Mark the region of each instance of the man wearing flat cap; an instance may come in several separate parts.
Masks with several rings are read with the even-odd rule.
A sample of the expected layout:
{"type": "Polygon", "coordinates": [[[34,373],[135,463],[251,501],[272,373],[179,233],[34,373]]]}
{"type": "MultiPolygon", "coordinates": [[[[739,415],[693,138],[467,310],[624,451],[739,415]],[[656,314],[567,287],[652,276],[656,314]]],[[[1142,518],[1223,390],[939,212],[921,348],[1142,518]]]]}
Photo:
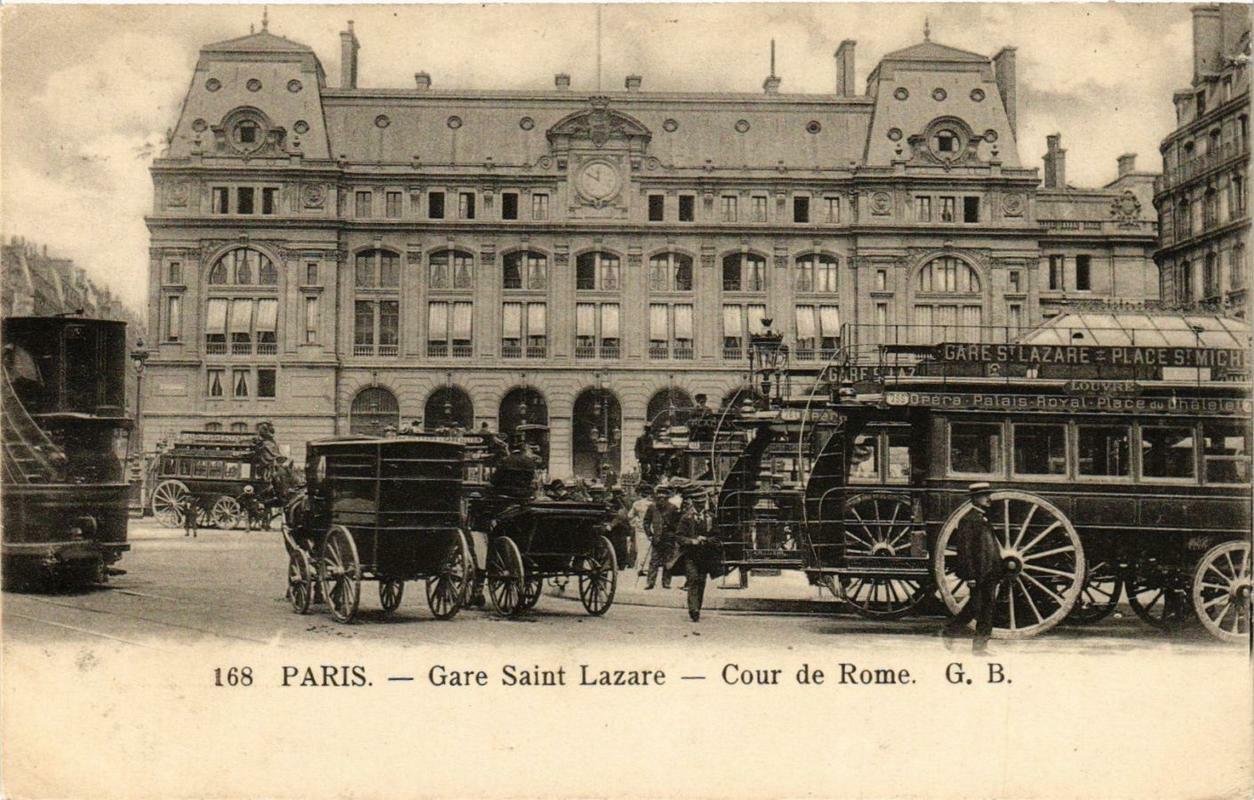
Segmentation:
{"type": "Polygon", "coordinates": [[[650,542],[650,555],[645,589],[649,590],[655,588],[658,572],[662,575],[662,588],[670,588],[672,580],[667,568],[674,562],[676,551],[675,532],[680,516],[679,508],[671,502],[674,488],[664,483],[656,486],[653,506],[646,513],[644,524],[645,530],[650,542]]]}
{"type": "Polygon", "coordinates": [[[957,615],[945,625],[941,632],[944,637],[956,637],[965,635],[967,625],[974,619],[976,624],[972,653],[980,654],[987,653],[987,646],[992,630],[998,588],[1004,576],[1001,549],[987,516],[991,501],[991,488],[988,483],[980,482],[969,485],[971,509],[960,519],[953,538],[957,551],[955,570],[958,577],[970,585],[969,599],[957,615]]]}
{"type": "Polygon", "coordinates": [[[678,560],[683,564],[672,565],[674,570],[682,569],[686,579],[685,587],[689,616],[694,623],[699,621],[707,576],[716,576],[720,570],[718,544],[710,537],[711,527],[707,506],[707,493],[704,487],[697,485],[689,485],[683,489],[683,502],[681,514],[676,530],[676,538],[679,548],[678,560]]]}

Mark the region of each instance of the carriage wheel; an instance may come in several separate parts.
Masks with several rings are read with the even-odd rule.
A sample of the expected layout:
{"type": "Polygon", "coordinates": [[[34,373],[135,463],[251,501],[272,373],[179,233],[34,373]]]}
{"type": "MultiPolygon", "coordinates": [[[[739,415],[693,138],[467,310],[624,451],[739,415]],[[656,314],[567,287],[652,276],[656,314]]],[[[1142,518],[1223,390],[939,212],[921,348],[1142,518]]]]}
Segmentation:
{"type": "Polygon", "coordinates": [[[538,577],[528,576],[523,585],[521,602],[524,610],[529,610],[535,607],[542,593],[543,579],[538,577]]]}
{"type": "Polygon", "coordinates": [[[294,612],[302,615],[308,613],[314,595],[313,576],[313,571],[307,555],[301,549],[290,549],[289,555],[287,599],[291,602],[294,612]]]}
{"type": "MultiPolygon", "coordinates": [[[[850,498],[845,505],[843,542],[846,554],[855,557],[904,557],[909,555],[911,542],[912,504],[909,498],[895,495],[864,494],[850,498]]],[[[906,615],[918,605],[928,593],[923,581],[889,576],[851,577],[842,576],[840,580],[843,597],[859,615],[871,618],[892,619],[906,615]]]]}
{"type": "Polygon", "coordinates": [[[1194,574],[1192,589],[1193,605],[1200,620],[1208,632],[1220,640],[1237,643],[1249,641],[1252,615],[1251,598],[1251,544],[1245,541],[1228,541],[1215,546],[1203,556],[1194,574]]]}
{"type": "Polygon", "coordinates": [[[180,507],[182,500],[189,492],[188,487],[182,482],[178,480],[167,480],[158,484],[152,493],[151,506],[154,517],[165,527],[179,527],[182,523],[182,514],[180,507]]]}
{"type": "MultiPolygon", "coordinates": [[[[1023,491],[993,491],[987,516],[1001,550],[1004,578],[997,592],[993,636],[1005,639],[1026,638],[1047,631],[1068,615],[1075,603],[1087,574],[1082,545],[1073,525],[1059,509],[1043,499],[1023,491]]],[[[956,613],[966,601],[969,591],[967,584],[956,577],[953,567],[957,556],[953,535],[959,522],[973,507],[969,500],[950,515],[939,536],[935,552],[934,571],[940,594],[951,613],[956,613]]]]}
{"type": "Polygon", "coordinates": [[[332,616],[337,622],[348,623],[354,619],[360,603],[361,569],[355,542],[349,531],[341,526],[332,526],[323,541],[319,563],[319,579],[324,600],[330,607],[332,616]]]}
{"type": "Polygon", "coordinates": [[[240,521],[242,510],[237,500],[229,496],[221,496],[214,503],[209,513],[209,517],[212,524],[221,529],[234,529],[240,521]]]}
{"type": "Polygon", "coordinates": [[[404,592],[404,581],[399,579],[380,578],[378,588],[381,608],[384,612],[390,614],[400,607],[404,592]]]}
{"type": "Polygon", "coordinates": [[[465,533],[459,530],[438,574],[427,579],[426,584],[426,594],[429,607],[436,618],[442,620],[451,619],[468,600],[472,590],[474,569],[470,550],[465,533]]]}
{"type": "Polygon", "coordinates": [[[1123,590],[1123,579],[1116,565],[1108,561],[1101,561],[1089,567],[1086,579],[1074,607],[1066,619],[1067,622],[1084,625],[1093,624],[1105,618],[1116,609],[1123,590]]]}
{"type": "Polygon", "coordinates": [[[592,552],[583,559],[585,567],[578,576],[580,598],[586,610],[590,615],[597,616],[603,615],[612,604],[615,593],[618,569],[616,555],[610,541],[604,536],[599,536],[593,546],[592,552]]]}
{"type": "Polygon", "coordinates": [[[1139,566],[1125,582],[1125,591],[1130,606],[1135,614],[1148,625],[1168,633],[1176,633],[1183,629],[1192,619],[1190,594],[1174,574],[1163,567],[1155,564],[1139,566]]]}
{"type": "Polygon", "coordinates": [[[487,559],[486,578],[489,597],[494,608],[499,614],[507,616],[516,615],[522,611],[522,595],[525,578],[525,571],[521,556],[517,546],[509,536],[499,536],[491,542],[487,559]]]}

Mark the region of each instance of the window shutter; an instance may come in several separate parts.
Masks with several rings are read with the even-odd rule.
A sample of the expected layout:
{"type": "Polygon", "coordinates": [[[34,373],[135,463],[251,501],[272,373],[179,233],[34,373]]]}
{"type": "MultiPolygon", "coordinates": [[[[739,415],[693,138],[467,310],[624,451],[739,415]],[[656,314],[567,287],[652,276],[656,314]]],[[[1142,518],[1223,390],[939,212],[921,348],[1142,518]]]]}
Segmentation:
{"type": "Polygon", "coordinates": [[[226,331],[227,299],[216,298],[208,300],[206,311],[206,334],[224,334],[226,331]]]}
{"type": "Polygon", "coordinates": [[[667,306],[660,304],[650,304],[650,339],[654,341],[663,341],[667,339],[667,306]]]}
{"type": "Polygon", "coordinates": [[[814,339],[815,335],[815,327],[814,306],[796,306],[796,338],[800,340],[814,339]]]}
{"type": "Polygon", "coordinates": [[[603,304],[601,307],[601,337],[604,339],[615,339],[619,338],[619,306],[616,304],[603,304]]]}
{"type": "Polygon", "coordinates": [[[502,328],[502,337],[516,339],[521,338],[521,324],[522,304],[518,303],[503,303],[502,328]]]}
{"type": "Polygon", "coordinates": [[[533,303],[528,305],[528,336],[542,336],[546,335],[546,306],[542,303],[533,303]]]}
{"type": "Polygon", "coordinates": [[[595,313],[596,309],[594,304],[582,303],[576,305],[576,335],[582,337],[595,337],[595,313]]]}
{"type": "Polygon", "coordinates": [[[693,340],[693,305],[683,304],[674,306],[674,335],[676,339],[685,340],[693,340]]]}

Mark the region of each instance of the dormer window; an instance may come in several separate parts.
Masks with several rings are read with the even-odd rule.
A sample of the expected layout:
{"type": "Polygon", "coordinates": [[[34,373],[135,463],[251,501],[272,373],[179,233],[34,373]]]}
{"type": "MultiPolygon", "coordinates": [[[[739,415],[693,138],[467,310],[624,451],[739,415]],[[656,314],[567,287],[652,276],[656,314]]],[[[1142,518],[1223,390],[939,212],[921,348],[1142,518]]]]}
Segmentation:
{"type": "Polygon", "coordinates": [[[244,120],[237,124],[236,129],[237,140],[242,144],[255,144],[258,140],[260,131],[258,125],[254,122],[250,120],[244,120]]]}
{"type": "Polygon", "coordinates": [[[957,134],[949,130],[941,130],[934,137],[934,147],[938,153],[952,154],[957,152],[958,148],[958,138],[957,134]]]}

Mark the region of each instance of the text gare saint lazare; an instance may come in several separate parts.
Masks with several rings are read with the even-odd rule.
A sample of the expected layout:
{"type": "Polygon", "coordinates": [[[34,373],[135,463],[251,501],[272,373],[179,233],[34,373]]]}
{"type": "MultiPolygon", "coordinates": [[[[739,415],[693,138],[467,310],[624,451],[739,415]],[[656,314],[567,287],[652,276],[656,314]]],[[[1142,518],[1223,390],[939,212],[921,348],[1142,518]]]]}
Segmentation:
{"type": "MultiPolygon", "coordinates": [[[[491,670],[437,663],[418,671],[416,675],[387,675],[386,683],[418,684],[442,689],[497,686],[511,688],[586,687],[664,687],[690,681],[708,681],[739,687],[794,685],[807,686],[892,686],[939,682],[954,685],[992,684],[1007,685],[1012,683],[1004,664],[986,661],[972,666],[953,661],[927,678],[916,677],[909,668],[869,666],[846,662],[815,666],[807,662],[789,667],[772,667],[728,662],[712,675],[694,673],[679,675],[656,668],[604,668],[580,663],[576,667],[505,664],[491,670]]],[[[375,685],[365,666],[357,665],[327,665],[305,666],[284,665],[273,676],[272,685],[287,688],[361,688],[375,685]]],[[[213,669],[215,687],[248,687],[268,683],[250,666],[213,669]]]]}

